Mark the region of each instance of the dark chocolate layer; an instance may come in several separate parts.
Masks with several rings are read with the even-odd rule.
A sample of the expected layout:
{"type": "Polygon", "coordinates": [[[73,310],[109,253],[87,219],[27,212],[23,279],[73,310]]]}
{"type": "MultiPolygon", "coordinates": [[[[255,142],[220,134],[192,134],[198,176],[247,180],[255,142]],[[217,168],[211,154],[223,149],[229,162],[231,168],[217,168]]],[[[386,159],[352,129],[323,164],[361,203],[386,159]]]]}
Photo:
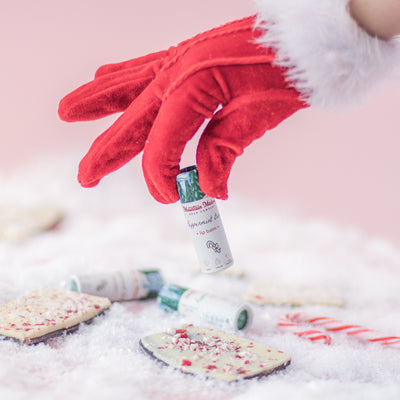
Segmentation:
{"type": "Polygon", "coordinates": [[[32,345],[40,343],[44,343],[49,340],[64,335],[72,333],[77,331],[82,323],[87,324],[91,324],[94,319],[104,314],[104,311],[99,314],[88,320],[80,322],[79,324],[74,325],[70,327],[59,329],[37,337],[29,338],[24,339],[26,340],[21,340],[13,337],[4,335],[0,335],[0,340],[9,340],[28,345],[32,345]]]}
{"type": "MultiPolygon", "coordinates": [[[[284,369],[291,364],[289,360],[288,362],[270,370],[248,377],[243,378],[244,381],[244,379],[249,380],[247,379],[261,378],[267,376],[284,369]]],[[[170,366],[169,364],[155,356],[153,352],[147,348],[145,346],[142,341],[141,339],[139,342],[140,348],[152,358],[162,365],[165,366],[170,366]]],[[[191,375],[196,375],[189,372],[183,371],[182,370],[178,368],[173,368],[178,370],[183,373],[191,375]]],[[[206,376],[206,379],[214,379],[214,378],[210,376],[206,376]]]]}

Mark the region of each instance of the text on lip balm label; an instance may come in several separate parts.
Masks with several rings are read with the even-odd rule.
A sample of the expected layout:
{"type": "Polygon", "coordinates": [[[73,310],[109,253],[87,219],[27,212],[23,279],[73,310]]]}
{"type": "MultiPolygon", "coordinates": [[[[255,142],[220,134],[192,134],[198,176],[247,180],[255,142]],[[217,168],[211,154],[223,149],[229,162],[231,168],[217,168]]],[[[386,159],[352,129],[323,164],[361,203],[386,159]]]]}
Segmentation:
{"type": "Polygon", "coordinates": [[[226,238],[220,216],[215,199],[204,197],[206,198],[183,205],[186,219],[197,252],[206,272],[212,272],[220,269],[224,269],[234,263],[230,254],[229,245],[226,238]]]}

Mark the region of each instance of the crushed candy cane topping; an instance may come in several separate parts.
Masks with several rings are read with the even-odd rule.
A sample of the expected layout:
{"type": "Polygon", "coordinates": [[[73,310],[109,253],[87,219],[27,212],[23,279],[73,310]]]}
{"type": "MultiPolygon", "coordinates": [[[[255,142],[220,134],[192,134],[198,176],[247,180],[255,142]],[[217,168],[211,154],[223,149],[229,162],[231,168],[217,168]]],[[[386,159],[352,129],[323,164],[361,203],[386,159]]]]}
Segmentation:
{"type": "Polygon", "coordinates": [[[19,297],[0,307],[0,335],[14,338],[26,343],[30,343],[30,339],[39,337],[55,331],[65,329],[88,320],[92,318],[111,306],[110,301],[106,298],[98,297],[80,293],[54,289],[45,287],[41,287],[19,297]]]}
{"type": "Polygon", "coordinates": [[[150,336],[142,339],[143,347],[150,349],[155,357],[186,372],[192,373],[200,371],[206,375],[217,377],[229,381],[268,373],[277,368],[286,366],[291,359],[287,354],[230,334],[208,328],[198,328],[190,326],[180,329],[169,329],[162,334],[150,336]]]}

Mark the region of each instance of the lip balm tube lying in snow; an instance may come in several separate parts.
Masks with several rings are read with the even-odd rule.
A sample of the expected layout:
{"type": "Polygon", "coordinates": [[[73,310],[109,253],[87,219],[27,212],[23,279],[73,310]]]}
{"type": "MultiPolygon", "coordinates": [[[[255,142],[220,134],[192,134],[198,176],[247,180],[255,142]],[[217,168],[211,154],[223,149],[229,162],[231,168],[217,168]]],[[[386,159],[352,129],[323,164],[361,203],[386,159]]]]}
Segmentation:
{"type": "Polygon", "coordinates": [[[189,227],[192,239],[201,268],[201,271],[205,273],[212,273],[224,270],[233,265],[233,259],[220,216],[215,199],[208,197],[201,191],[198,180],[198,173],[196,165],[181,170],[176,179],[179,196],[187,223],[189,227]]]}
{"type": "Polygon", "coordinates": [[[71,275],[62,285],[64,289],[108,298],[112,301],[139,300],[156,297],[164,282],[159,270],[128,270],[124,271],[118,271],[87,275],[71,275]]]}
{"type": "Polygon", "coordinates": [[[246,329],[250,326],[252,319],[252,309],[246,304],[234,302],[202,292],[197,290],[189,289],[176,285],[164,285],[161,289],[158,295],[158,303],[160,307],[167,311],[178,311],[179,314],[193,320],[200,319],[220,328],[227,328],[235,330],[242,330],[246,329]]]}

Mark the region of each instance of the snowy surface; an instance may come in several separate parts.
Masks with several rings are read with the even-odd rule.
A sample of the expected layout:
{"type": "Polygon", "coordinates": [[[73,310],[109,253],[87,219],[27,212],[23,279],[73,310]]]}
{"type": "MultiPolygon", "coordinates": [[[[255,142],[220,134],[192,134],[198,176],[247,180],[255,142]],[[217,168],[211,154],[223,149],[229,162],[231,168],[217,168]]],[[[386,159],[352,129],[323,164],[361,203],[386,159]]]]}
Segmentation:
{"type": "Polygon", "coordinates": [[[292,363],[286,370],[262,379],[229,384],[186,375],[157,364],[139,349],[138,341],[140,337],[172,327],[178,327],[184,322],[179,316],[165,313],[158,308],[155,300],[114,304],[109,312],[78,332],[59,339],[51,345],[24,346],[8,341],[0,341],[0,398],[5,400],[22,399],[128,399],[161,399],[188,400],[288,398],[299,399],[400,399],[400,350],[363,342],[334,333],[332,345],[317,344],[280,331],[276,321],[286,313],[300,311],[333,317],[400,337],[400,250],[388,242],[369,238],[354,230],[340,228],[323,221],[301,221],[267,210],[231,193],[231,200],[218,204],[236,262],[246,273],[244,278],[217,275],[207,276],[199,273],[192,267],[197,262],[179,203],[167,206],[155,203],[146,192],[137,161],[103,181],[96,189],[81,189],[75,179],[78,157],[74,154],[40,162],[0,176],[0,204],[42,205],[47,204],[59,206],[65,212],[65,218],[56,230],[40,234],[19,243],[0,242],[0,303],[8,302],[18,295],[41,285],[56,286],[69,274],[133,268],[160,267],[166,281],[219,294],[232,299],[240,298],[250,282],[263,279],[273,282],[324,286],[336,289],[344,297],[345,307],[307,306],[294,308],[278,306],[253,306],[255,314],[253,326],[243,336],[286,352],[292,356],[292,363]]]}

